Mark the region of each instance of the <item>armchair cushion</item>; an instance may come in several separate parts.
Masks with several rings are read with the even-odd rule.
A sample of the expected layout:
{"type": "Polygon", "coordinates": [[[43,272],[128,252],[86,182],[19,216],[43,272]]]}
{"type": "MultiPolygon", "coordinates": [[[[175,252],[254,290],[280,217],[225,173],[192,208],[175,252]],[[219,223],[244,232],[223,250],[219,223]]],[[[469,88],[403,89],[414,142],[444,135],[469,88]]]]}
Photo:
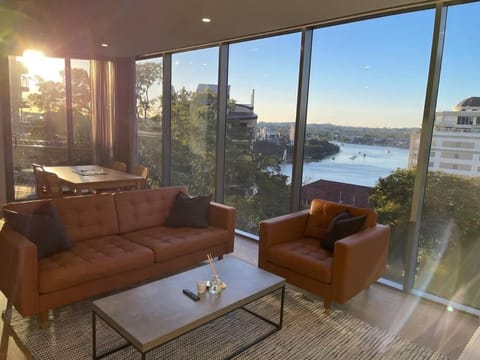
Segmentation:
{"type": "Polygon", "coordinates": [[[306,238],[295,241],[277,244],[269,248],[268,257],[269,262],[315,280],[327,283],[331,283],[332,279],[333,257],[332,253],[320,247],[317,239],[309,238],[306,238]]]}
{"type": "Polygon", "coordinates": [[[337,215],[332,221],[325,235],[321,240],[321,246],[325,249],[334,252],[335,242],[341,239],[351,235],[359,231],[362,227],[366,219],[365,215],[353,217],[348,211],[344,211],[337,215]]]}

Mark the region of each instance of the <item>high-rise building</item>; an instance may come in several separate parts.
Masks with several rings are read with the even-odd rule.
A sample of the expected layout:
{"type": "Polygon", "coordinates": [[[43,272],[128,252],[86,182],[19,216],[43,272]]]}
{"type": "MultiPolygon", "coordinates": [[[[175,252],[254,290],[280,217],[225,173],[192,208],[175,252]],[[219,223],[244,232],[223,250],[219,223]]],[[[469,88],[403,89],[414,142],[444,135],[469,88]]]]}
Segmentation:
{"type": "MultiPolygon", "coordinates": [[[[437,112],[435,122],[430,155],[429,170],[438,170],[461,175],[472,176],[480,176],[480,97],[471,97],[461,101],[449,111],[445,111],[437,112]]],[[[409,168],[415,167],[418,153],[420,133],[415,131],[411,136],[409,159],[409,168]]]]}

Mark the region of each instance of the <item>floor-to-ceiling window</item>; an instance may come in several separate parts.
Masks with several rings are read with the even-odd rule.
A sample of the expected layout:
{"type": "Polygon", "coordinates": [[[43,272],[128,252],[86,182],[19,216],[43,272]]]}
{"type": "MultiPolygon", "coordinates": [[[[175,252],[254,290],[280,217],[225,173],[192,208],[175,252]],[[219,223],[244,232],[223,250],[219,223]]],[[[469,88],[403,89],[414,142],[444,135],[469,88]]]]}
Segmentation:
{"type": "Polygon", "coordinates": [[[71,65],[71,84],[73,132],[73,154],[72,163],[77,164],[93,164],[92,124],[92,97],[91,86],[90,61],[86,60],[72,59],[70,63],[71,65]]]}
{"type": "Polygon", "coordinates": [[[427,10],[314,29],[306,137],[304,149],[303,182],[301,193],[302,207],[308,207],[311,199],[318,198],[363,207],[375,207],[379,215],[379,222],[391,225],[392,230],[389,259],[386,278],[401,284],[404,274],[404,258],[415,171],[408,167],[410,136],[421,128],[432,39],[434,10],[427,10]]]}
{"type": "Polygon", "coordinates": [[[149,184],[152,188],[161,186],[162,180],[162,70],[163,62],[161,57],[136,61],[136,110],[138,142],[138,163],[149,168],[149,184]]]}
{"type": "Polygon", "coordinates": [[[480,212],[480,70],[478,64],[479,49],[474,44],[480,36],[478,21],[480,14],[480,2],[448,7],[444,48],[434,128],[430,148],[426,186],[422,212],[417,259],[417,272],[415,278],[415,288],[430,294],[438,296],[454,303],[480,308],[480,280],[478,260],[480,252],[480,222],[478,216],[480,212]]]}
{"type": "Polygon", "coordinates": [[[215,165],[217,120],[218,66],[219,51],[217,47],[172,54],[172,58],[171,145],[171,183],[177,185],[187,185],[190,193],[195,194],[213,194],[215,183],[215,165]]]}
{"type": "Polygon", "coordinates": [[[92,101],[90,67],[90,60],[54,58],[46,57],[36,51],[28,51],[21,57],[9,56],[9,78],[12,138],[13,170],[15,191],[14,195],[17,200],[32,197],[35,191],[35,186],[32,169],[32,162],[46,165],[81,164],[91,164],[93,156],[92,135],[92,101]]]}
{"type": "Polygon", "coordinates": [[[27,198],[34,193],[34,181],[32,171],[32,162],[44,164],[55,165],[66,163],[68,157],[67,146],[67,132],[65,90],[65,64],[64,59],[54,58],[47,58],[38,53],[30,52],[21,57],[9,57],[9,65],[12,141],[15,194],[15,199],[27,198]]]}
{"type": "Polygon", "coordinates": [[[289,212],[290,189],[288,179],[290,173],[282,172],[281,165],[291,161],[292,157],[299,66],[301,33],[291,34],[238,43],[230,45],[229,60],[229,87],[226,141],[225,202],[237,208],[237,229],[257,235],[259,221],[289,212]]]}

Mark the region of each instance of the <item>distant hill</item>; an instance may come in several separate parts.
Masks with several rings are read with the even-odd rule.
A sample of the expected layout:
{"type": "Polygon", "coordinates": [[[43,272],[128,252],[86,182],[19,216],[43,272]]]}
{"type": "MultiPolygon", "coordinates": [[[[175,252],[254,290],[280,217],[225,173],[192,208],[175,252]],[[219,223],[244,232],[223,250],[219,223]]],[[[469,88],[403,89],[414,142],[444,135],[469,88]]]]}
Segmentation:
{"type": "MultiPolygon", "coordinates": [[[[332,124],[307,124],[306,135],[306,139],[324,139],[330,141],[368,145],[391,146],[405,148],[409,148],[410,138],[410,134],[418,130],[417,128],[378,128],[360,127],[340,126],[332,124]]],[[[271,133],[278,133],[285,137],[289,137],[290,129],[295,123],[259,122],[256,127],[265,127],[271,133]]]]}

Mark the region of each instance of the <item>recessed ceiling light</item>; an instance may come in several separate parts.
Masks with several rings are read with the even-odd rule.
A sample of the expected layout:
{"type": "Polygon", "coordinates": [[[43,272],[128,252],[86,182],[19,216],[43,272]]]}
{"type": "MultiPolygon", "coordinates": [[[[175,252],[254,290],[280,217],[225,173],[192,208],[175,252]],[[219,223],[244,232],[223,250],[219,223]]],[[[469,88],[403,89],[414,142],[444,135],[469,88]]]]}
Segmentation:
{"type": "Polygon", "coordinates": [[[103,43],[99,45],[102,47],[106,47],[110,46],[106,43],[103,43]]]}
{"type": "Polygon", "coordinates": [[[207,17],[205,17],[200,20],[205,23],[210,23],[211,21],[211,19],[207,17]]]}

